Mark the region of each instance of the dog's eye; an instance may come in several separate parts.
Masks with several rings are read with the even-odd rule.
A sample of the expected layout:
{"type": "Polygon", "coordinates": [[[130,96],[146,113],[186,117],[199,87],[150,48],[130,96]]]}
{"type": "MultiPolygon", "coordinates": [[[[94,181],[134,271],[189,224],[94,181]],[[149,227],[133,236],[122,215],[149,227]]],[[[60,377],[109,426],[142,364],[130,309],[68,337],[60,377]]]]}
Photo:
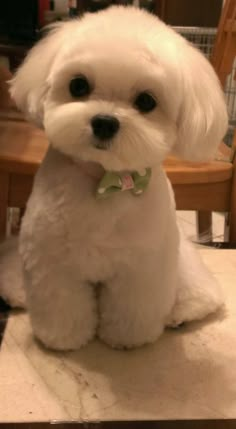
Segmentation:
{"type": "Polygon", "coordinates": [[[87,95],[91,92],[90,86],[88,80],[83,76],[79,76],[74,78],[70,81],[69,88],[70,92],[72,96],[78,98],[83,97],[87,95]]]}
{"type": "Polygon", "coordinates": [[[147,92],[141,92],[137,97],[134,104],[135,104],[135,107],[141,112],[146,113],[150,112],[155,109],[155,108],[157,105],[157,103],[155,99],[147,92]]]}

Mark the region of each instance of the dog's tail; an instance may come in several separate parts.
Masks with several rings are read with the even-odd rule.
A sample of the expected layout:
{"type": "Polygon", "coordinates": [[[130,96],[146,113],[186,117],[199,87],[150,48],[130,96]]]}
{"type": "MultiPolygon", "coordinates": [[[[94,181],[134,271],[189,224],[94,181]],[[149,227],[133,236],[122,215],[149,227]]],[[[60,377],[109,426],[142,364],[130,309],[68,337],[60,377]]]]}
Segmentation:
{"type": "Polygon", "coordinates": [[[7,240],[0,245],[0,295],[11,307],[20,308],[26,308],[26,299],[25,292],[23,284],[23,275],[21,261],[20,256],[18,252],[18,239],[12,238],[7,240]]]}

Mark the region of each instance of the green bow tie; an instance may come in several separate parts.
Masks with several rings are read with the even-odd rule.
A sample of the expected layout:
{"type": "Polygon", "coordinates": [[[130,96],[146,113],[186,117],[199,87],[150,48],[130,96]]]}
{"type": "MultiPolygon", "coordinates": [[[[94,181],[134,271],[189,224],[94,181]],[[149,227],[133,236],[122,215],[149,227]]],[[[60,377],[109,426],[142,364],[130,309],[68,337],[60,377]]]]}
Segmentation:
{"type": "Polygon", "coordinates": [[[141,195],[146,189],[149,183],[151,175],[151,168],[147,168],[138,172],[128,173],[124,173],[106,172],[100,182],[97,189],[96,194],[96,199],[101,199],[109,197],[111,194],[124,191],[129,190],[135,195],[141,195]]]}

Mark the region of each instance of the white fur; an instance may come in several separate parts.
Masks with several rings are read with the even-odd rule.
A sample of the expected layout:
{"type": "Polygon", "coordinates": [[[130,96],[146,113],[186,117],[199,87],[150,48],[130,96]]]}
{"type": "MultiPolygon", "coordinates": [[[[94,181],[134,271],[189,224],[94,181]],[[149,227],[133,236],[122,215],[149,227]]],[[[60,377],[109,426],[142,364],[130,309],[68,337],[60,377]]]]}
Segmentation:
{"type": "Polygon", "coordinates": [[[56,26],[48,36],[33,49],[13,80],[10,94],[31,119],[44,128],[51,144],[49,151],[38,172],[24,219],[20,239],[20,252],[23,263],[24,279],[28,307],[35,335],[47,346],[57,349],[77,349],[97,335],[113,347],[132,347],[155,341],[161,334],[166,324],[176,325],[186,320],[199,319],[216,310],[222,303],[222,298],[217,284],[199,260],[195,252],[179,233],[176,222],[174,198],[161,163],[171,150],[189,159],[207,159],[213,155],[227,127],[227,116],[222,92],[212,67],[198,51],[157,18],[135,8],[113,7],[105,11],[56,26]],[[136,197],[126,192],[98,201],[94,197],[97,181],[85,173],[80,161],[91,161],[107,170],[130,171],[152,166],[152,176],[148,189],[142,196],[136,197]],[[114,138],[109,150],[98,150],[93,146],[94,138],[90,124],[91,118],[97,114],[112,114],[121,122],[120,130],[114,138]],[[93,89],[89,97],[83,100],[73,100],[68,91],[69,80],[79,74],[86,75],[93,89]],[[151,113],[141,114],[134,107],[135,96],[142,91],[149,91],[158,101],[158,107],[151,113]]]}

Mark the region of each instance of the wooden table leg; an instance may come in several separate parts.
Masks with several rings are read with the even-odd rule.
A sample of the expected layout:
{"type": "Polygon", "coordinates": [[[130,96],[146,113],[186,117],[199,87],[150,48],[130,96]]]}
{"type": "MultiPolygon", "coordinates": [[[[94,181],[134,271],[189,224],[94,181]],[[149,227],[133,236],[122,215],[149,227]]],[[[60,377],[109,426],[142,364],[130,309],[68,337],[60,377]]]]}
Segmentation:
{"type": "Polygon", "coordinates": [[[231,194],[231,203],[229,217],[229,239],[230,243],[236,243],[236,169],[236,159],[235,157],[234,166],[234,171],[232,183],[231,194]]]}
{"type": "Polygon", "coordinates": [[[4,239],[6,235],[7,219],[8,197],[9,183],[9,176],[7,173],[0,171],[0,239],[4,239]]]}
{"type": "Polygon", "coordinates": [[[197,214],[197,233],[199,242],[212,242],[213,239],[212,234],[212,212],[206,211],[198,211],[197,214]]]}

